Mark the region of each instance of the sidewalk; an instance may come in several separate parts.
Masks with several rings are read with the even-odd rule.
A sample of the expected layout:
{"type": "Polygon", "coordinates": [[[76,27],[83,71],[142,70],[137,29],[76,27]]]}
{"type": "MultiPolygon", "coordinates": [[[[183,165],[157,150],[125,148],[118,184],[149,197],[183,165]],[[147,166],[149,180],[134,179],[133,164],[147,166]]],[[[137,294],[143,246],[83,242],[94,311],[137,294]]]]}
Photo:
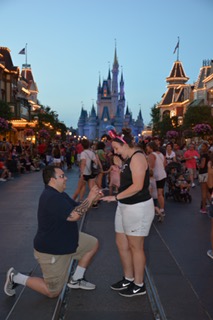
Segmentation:
{"type": "MultiPolygon", "coordinates": [[[[18,270],[26,274],[31,273],[40,276],[40,270],[36,268],[38,267],[33,255],[33,240],[37,227],[37,210],[39,198],[44,186],[42,180],[42,171],[29,174],[25,174],[15,178],[14,180],[6,182],[0,184],[0,250],[1,254],[0,259],[0,320],[5,320],[8,314],[15,303],[17,304],[9,319],[23,320],[26,319],[45,319],[44,316],[48,319],[48,314],[51,315],[55,309],[56,299],[49,299],[30,290],[26,290],[27,295],[22,291],[23,287],[17,287],[17,295],[14,297],[7,297],[4,293],[3,289],[7,270],[12,266],[18,270]],[[43,316],[36,318],[36,314],[41,314],[43,309],[43,316]],[[25,304],[20,303],[21,299],[25,304]],[[20,293],[21,296],[19,300],[20,293]]],[[[78,181],[78,171],[76,167],[73,171],[65,171],[68,177],[67,186],[67,193],[71,195],[73,194],[78,181]]]]}
{"type": "MultiPolygon", "coordinates": [[[[147,266],[156,288],[167,319],[176,320],[198,320],[213,319],[213,261],[207,257],[206,252],[210,245],[210,222],[209,217],[199,214],[200,188],[198,186],[191,190],[192,198],[192,203],[177,203],[172,200],[166,201],[166,213],[165,221],[161,224],[154,222],[150,235],[146,240],[147,266]]],[[[36,269],[36,264],[33,254],[32,244],[37,225],[36,216],[38,200],[43,187],[41,172],[24,175],[12,181],[0,184],[0,247],[1,251],[0,278],[0,320],[5,320],[14,303],[18,302],[8,319],[12,320],[39,319],[50,319],[57,299],[51,300],[28,289],[24,290],[19,301],[18,298],[22,288],[17,288],[17,296],[11,298],[4,295],[3,288],[7,269],[12,266],[25,273],[32,272],[39,275],[40,271],[36,269]]],[[[98,237],[100,244],[100,249],[86,275],[89,280],[97,284],[97,289],[93,292],[76,291],[70,290],[68,302],[66,319],[78,320],[86,316],[88,320],[120,320],[127,320],[138,317],[144,320],[154,319],[147,296],[139,297],[132,299],[123,298],[109,288],[110,284],[118,279],[122,273],[119,259],[114,240],[114,221],[115,203],[106,204],[101,203],[98,209],[91,209],[85,221],[85,231],[98,237]]],[[[76,167],[72,172],[68,172],[67,193],[73,195],[78,179],[78,172],[76,167]]]]}

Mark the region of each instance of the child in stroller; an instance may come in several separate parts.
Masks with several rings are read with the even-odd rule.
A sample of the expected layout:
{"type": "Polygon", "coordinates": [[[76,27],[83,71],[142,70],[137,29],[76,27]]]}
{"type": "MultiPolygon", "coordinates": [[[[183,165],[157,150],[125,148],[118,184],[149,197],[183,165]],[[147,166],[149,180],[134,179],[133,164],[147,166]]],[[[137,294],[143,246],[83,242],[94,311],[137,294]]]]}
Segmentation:
{"type": "Polygon", "coordinates": [[[181,164],[176,162],[172,162],[166,167],[167,177],[167,186],[168,190],[165,194],[165,198],[167,199],[171,197],[176,201],[192,202],[192,198],[189,192],[190,188],[190,184],[189,177],[183,172],[181,164]]]}

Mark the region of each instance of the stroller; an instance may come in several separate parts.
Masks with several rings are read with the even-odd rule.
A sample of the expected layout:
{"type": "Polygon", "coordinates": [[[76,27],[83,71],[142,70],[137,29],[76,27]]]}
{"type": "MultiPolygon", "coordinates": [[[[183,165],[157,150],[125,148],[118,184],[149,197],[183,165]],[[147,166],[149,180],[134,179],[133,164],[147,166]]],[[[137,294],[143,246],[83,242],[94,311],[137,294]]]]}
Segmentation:
{"type": "Polygon", "coordinates": [[[172,198],[176,201],[180,202],[182,201],[191,203],[192,199],[192,198],[189,192],[190,188],[190,181],[188,176],[187,173],[183,172],[182,165],[179,163],[175,162],[171,162],[166,166],[167,178],[166,182],[167,184],[167,191],[165,194],[165,199],[172,198]]]}

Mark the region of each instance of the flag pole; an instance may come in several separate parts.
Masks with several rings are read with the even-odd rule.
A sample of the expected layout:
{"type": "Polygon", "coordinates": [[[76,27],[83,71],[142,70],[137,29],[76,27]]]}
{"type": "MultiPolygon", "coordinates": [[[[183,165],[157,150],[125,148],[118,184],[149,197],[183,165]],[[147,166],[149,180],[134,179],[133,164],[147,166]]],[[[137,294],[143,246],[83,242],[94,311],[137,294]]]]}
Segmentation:
{"type": "Polygon", "coordinates": [[[177,61],[179,61],[179,51],[180,43],[180,39],[178,35],[178,41],[177,54],[177,61]]]}
{"type": "Polygon", "coordinates": [[[26,42],[25,49],[25,63],[27,67],[27,44],[26,42]]]}

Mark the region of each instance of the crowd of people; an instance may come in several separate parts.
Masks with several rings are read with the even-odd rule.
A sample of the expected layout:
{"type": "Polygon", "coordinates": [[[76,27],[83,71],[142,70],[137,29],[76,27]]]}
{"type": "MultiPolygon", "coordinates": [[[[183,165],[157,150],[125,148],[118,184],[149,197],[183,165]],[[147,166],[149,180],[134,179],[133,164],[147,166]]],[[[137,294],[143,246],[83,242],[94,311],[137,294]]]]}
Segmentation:
{"type": "MultiPolygon", "coordinates": [[[[57,297],[65,283],[72,289],[94,290],[96,285],[87,281],[84,276],[87,267],[98,250],[98,240],[78,231],[77,221],[86,213],[91,206],[97,207],[99,201],[116,202],[115,226],[116,242],[123,269],[123,277],[117,282],[111,285],[111,289],[117,291],[121,296],[131,297],[145,294],[144,274],[146,259],[144,248],[144,239],[148,236],[153,220],[156,214],[158,221],[163,222],[166,214],[165,205],[165,188],[168,175],[168,167],[175,169],[173,174],[177,176],[176,185],[182,194],[185,188],[189,189],[198,187],[195,182],[197,178],[201,191],[201,205],[200,212],[213,218],[213,162],[213,152],[210,142],[203,141],[199,147],[192,143],[187,146],[180,146],[175,142],[170,141],[163,146],[158,136],[149,140],[136,142],[129,128],[123,128],[122,133],[118,134],[113,130],[109,130],[106,140],[90,143],[86,138],[78,142],[43,145],[38,145],[37,152],[43,167],[43,179],[45,187],[40,197],[38,209],[38,229],[34,239],[34,254],[41,267],[43,278],[36,278],[24,275],[17,271],[12,267],[8,270],[4,290],[8,296],[13,296],[15,292],[15,285],[20,284],[27,286],[49,297],[57,297]],[[67,178],[64,171],[70,169],[75,162],[79,169],[79,179],[77,188],[72,198],[65,192],[67,178]],[[68,280],[68,267],[72,258],[78,260],[78,265],[73,276],[68,280]],[[103,195],[103,189],[109,189],[109,195],[103,195]],[[85,197],[86,184],[89,188],[89,195],[85,197]],[[179,172],[174,164],[179,165],[181,169],[179,172]],[[184,179],[187,172],[187,181],[184,179]]],[[[208,250],[207,255],[213,259],[213,219],[212,224],[211,240],[212,248],[208,250]]]]}

